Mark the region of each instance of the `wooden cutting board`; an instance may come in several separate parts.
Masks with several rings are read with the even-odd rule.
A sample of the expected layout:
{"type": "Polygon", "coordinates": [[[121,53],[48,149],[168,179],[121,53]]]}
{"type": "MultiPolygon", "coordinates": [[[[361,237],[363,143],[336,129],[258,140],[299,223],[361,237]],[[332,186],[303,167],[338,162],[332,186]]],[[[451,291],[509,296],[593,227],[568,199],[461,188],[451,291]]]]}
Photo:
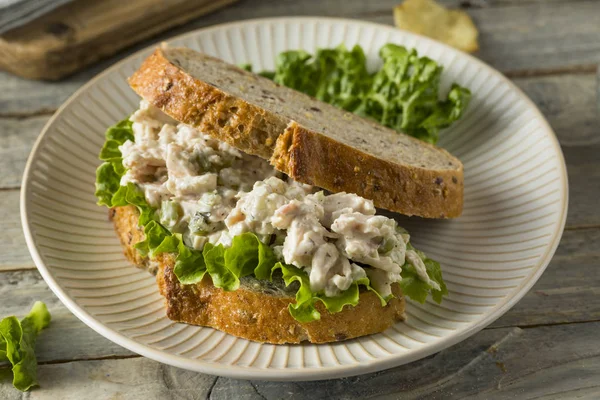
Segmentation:
{"type": "Polygon", "coordinates": [[[78,0],[59,8],[31,22],[10,31],[0,36],[0,68],[26,78],[34,79],[57,80],[139,41],[175,26],[234,2],[238,0],[78,0]]]}

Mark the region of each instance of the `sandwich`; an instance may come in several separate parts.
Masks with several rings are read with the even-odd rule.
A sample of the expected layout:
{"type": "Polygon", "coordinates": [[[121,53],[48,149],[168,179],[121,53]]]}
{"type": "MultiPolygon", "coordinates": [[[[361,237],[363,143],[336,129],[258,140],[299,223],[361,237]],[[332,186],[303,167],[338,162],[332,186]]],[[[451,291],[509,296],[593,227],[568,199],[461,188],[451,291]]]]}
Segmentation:
{"type": "Polygon", "coordinates": [[[242,68],[185,48],[158,48],[129,79],[130,87],[142,97],[139,110],[107,130],[100,158],[105,162],[97,169],[96,192],[99,204],[107,207],[125,254],[132,263],[156,275],[159,292],[164,296],[167,317],[174,321],[210,327],[250,340],[270,343],[333,342],[384,331],[405,317],[405,296],[423,303],[428,297],[439,303],[447,292],[439,264],[412,246],[409,234],[392,218],[394,213],[430,218],[452,218],[461,214],[463,199],[463,168],[460,161],[442,149],[325,102],[242,68]],[[391,211],[385,215],[379,209],[391,211]]]}

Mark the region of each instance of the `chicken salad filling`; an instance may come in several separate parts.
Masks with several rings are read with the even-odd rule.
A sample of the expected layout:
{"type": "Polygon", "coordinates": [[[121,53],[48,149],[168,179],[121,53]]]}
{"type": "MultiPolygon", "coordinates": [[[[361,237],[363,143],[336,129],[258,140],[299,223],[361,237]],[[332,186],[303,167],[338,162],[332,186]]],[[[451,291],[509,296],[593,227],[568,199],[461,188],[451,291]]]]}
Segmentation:
{"type": "MultiPolygon", "coordinates": [[[[275,269],[282,269],[284,278],[293,274],[302,275],[304,288],[314,294],[312,302],[329,298],[344,296],[361,284],[376,292],[384,304],[392,295],[392,284],[398,282],[410,298],[412,288],[405,288],[402,282],[405,276],[423,286],[417,290],[441,295],[446,292],[439,270],[439,265],[411,246],[408,233],[393,219],[377,214],[372,201],[350,193],[327,194],[313,187],[295,182],[279,173],[265,160],[246,154],[191,127],[173,120],[143,100],[140,107],[130,118],[109,129],[101,157],[105,162],[97,171],[97,193],[99,203],[111,207],[128,204],[136,205],[140,211],[140,224],[145,227],[146,240],[135,247],[150,255],[168,249],[178,253],[179,275],[175,272],[182,283],[188,282],[189,259],[198,261],[216,282],[236,282],[242,267],[233,266],[228,272],[214,266],[227,264],[227,254],[240,248],[242,241],[257,252],[255,276],[269,279],[275,269]],[[258,270],[269,260],[271,271],[267,274],[258,270]]],[[[420,293],[418,300],[425,299],[420,293]]]]}

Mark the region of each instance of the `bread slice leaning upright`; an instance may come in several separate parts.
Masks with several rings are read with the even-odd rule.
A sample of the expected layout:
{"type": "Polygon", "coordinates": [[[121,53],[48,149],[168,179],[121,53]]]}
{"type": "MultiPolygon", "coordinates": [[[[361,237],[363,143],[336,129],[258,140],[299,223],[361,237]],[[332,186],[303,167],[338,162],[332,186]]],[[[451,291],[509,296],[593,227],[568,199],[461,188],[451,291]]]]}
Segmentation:
{"type": "Polygon", "coordinates": [[[148,58],[129,80],[131,87],[142,97],[176,120],[192,126],[247,153],[269,159],[274,167],[298,181],[320,187],[333,192],[351,192],[372,200],[377,207],[404,214],[432,218],[451,218],[461,215],[463,204],[463,167],[460,161],[444,150],[332,106],[215,58],[185,48],[159,49],[148,58]]]}

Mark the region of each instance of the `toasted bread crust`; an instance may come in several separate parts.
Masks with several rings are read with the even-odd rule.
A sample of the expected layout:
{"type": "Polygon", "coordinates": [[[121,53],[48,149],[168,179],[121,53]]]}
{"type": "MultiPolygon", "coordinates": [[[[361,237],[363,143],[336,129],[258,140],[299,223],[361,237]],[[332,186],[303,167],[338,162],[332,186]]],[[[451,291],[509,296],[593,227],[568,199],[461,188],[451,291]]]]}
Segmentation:
{"type": "MultiPolygon", "coordinates": [[[[351,192],[372,200],[375,206],[408,215],[414,215],[430,218],[451,218],[461,215],[463,204],[463,168],[460,162],[443,150],[438,149],[450,157],[460,168],[454,169],[434,170],[407,165],[393,163],[366,153],[314,131],[309,130],[282,116],[233,96],[210,83],[196,79],[168,60],[161,49],[157,49],[129,79],[129,84],[142,97],[178,121],[192,126],[249,154],[257,155],[270,160],[274,167],[301,182],[315,185],[334,192],[344,191],[351,192]]],[[[223,67],[234,79],[237,74],[245,73],[238,68],[224,63],[223,67]]],[[[424,142],[422,146],[434,148],[424,142]]]]}
{"type": "Polygon", "coordinates": [[[374,203],[379,207],[390,210],[401,210],[404,215],[422,215],[426,206],[429,217],[443,218],[459,216],[462,211],[463,182],[461,165],[460,174],[452,171],[437,171],[413,168],[398,168],[398,165],[374,157],[361,151],[306,129],[292,121],[278,139],[271,161],[275,167],[297,181],[325,188],[333,192],[346,192],[357,193],[366,198],[378,200],[374,203]]]}
{"type": "MultiPolygon", "coordinates": [[[[157,49],[128,80],[130,85],[139,95],[164,112],[179,121],[192,126],[247,153],[267,159],[271,157],[277,138],[284,130],[288,121],[247,102],[224,92],[211,84],[195,79],[165,58],[161,50],[157,49]]],[[[234,75],[241,70],[224,63],[225,69],[234,75]]]]}
{"type": "MultiPolygon", "coordinates": [[[[123,248],[124,254],[129,261],[140,268],[149,269],[150,260],[146,257],[142,257],[139,253],[133,246],[138,242],[144,240],[144,231],[138,226],[139,214],[137,210],[134,206],[127,206],[125,207],[117,207],[109,209],[109,217],[112,221],[123,248]]],[[[154,275],[156,271],[151,271],[154,275]]]]}
{"type": "MultiPolygon", "coordinates": [[[[321,320],[308,323],[300,323],[292,318],[287,306],[295,301],[293,297],[271,295],[243,288],[230,292],[214,287],[208,275],[197,285],[181,285],[173,272],[175,259],[172,254],[161,254],[153,261],[158,267],[157,282],[161,293],[165,298],[167,316],[174,321],[214,328],[236,336],[251,340],[276,344],[291,343],[299,343],[307,340],[313,343],[322,343],[338,341],[381,332],[398,321],[404,320],[405,301],[397,284],[392,287],[395,297],[384,308],[375,294],[367,291],[361,292],[359,304],[355,307],[346,306],[342,312],[330,315],[319,302],[316,306],[321,314],[321,320]]],[[[111,213],[115,228],[123,246],[126,257],[137,266],[145,267],[150,263],[138,254],[133,245],[143,239],[143,233],[137,226],[138,211],[132,206],[112,208],[111,213]]]]}

